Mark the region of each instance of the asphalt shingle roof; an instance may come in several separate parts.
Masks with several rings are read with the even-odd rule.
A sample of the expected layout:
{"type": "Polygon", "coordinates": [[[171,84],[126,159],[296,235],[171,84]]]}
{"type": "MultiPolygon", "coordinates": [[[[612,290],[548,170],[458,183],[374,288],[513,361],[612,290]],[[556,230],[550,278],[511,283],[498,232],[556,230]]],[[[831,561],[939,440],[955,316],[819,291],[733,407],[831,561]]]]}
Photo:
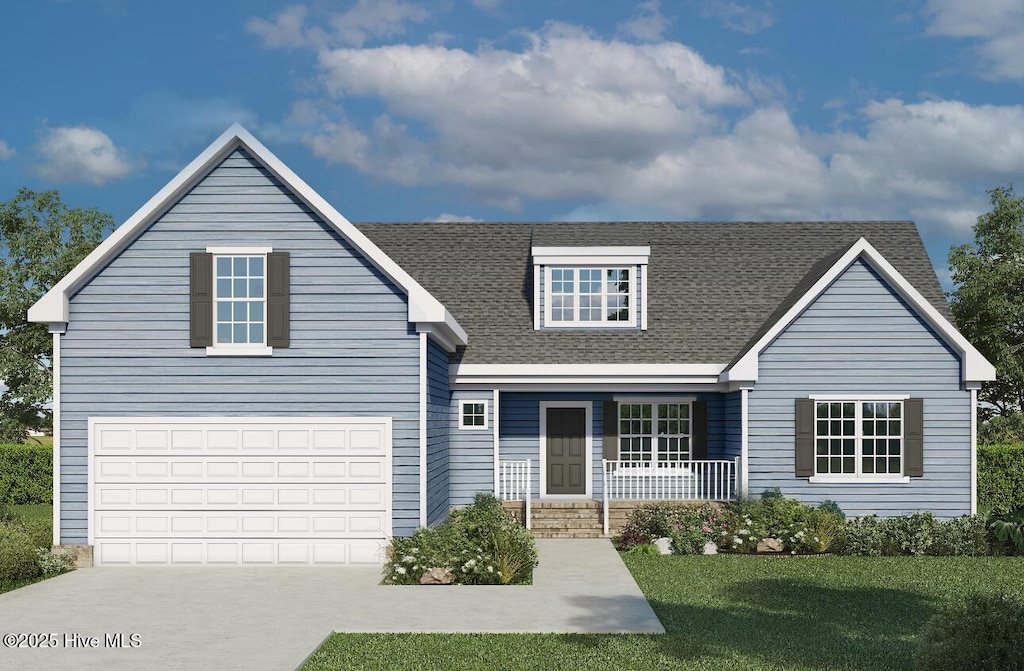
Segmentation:
{"type": "Polygon", "coordinates": [[[447,307],[469,335],[469,346],[452,357],[471,364],[642,363],[729,363],[744,351],[860,237],[864,237],[948,319],[953,320],[930,261],[913,222],[784,222],[754,223],[614,222],[596,223],[361,223],[357,227],[447,307]],[[534,331],[531,246],[626,246],[649,245],[648,330],[534,331]]]}

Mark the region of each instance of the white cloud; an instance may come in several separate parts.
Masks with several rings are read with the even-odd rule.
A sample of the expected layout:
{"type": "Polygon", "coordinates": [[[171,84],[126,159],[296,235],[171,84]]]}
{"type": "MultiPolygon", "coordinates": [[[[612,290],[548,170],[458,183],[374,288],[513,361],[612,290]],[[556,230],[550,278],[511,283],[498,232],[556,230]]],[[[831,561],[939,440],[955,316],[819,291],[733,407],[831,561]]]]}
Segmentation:
{"type": "Polygon", "coordinates": [[[974,40],[977,44],[976,50],[986,67],[986,76],[995,80],[1008,80],[1024,78],[1024,18],[1024,3],[1019,0],[929,0],[926,12],[930,20],[927,31],[931,35],[974,40]]]}
{"type": "Polygon", "coordinates": [[[482,222],[484,220],[467,215],[460,215],[444,212],[435,217],[426,219],[423,221],[432,222],[446,222],[469,223],[482,222]]]}
{"type": "Polygon", "coordinates": [[[323,47],[340,44],[361,46],[372,38],[389,38],[404,34],[407,24],[424,22],[430,18],[430,13],[422,6],[403,0],[359,0],[344,11],[328,15],[322,21],[327,28],[316,25],[307,27],[307,21],[310,17],[310,9],[301,5],[290,6],[275,15],[272,20],[254,17],[246,21],[246,30],[260,38],[264,46],[272,48],[297,48],[307,46],[323,47]]]}
{"type": "Polygon", "coordinates": [[[256,17],[250,18],[246,23],[246,30],[262,39],[263,46],[274,48],[297,48],[306,46],[307,40],[304,24],[308,14],[308,10],[305,6],[295,5],[288,7],[277,14],[272,21],[256,17]]]}
{"type": "Polygon", "coordinates": [[[654,42],[660,40],[670,24],[669,20],[660,13],[659,0],[650,0],[639,4],[637,13],[629,20],[618,24],[617,28],[619,32],[642,41],[654,42]]]}
{"type": "Polygon", "coordinates": [[[971,105],[958,100],[876,100],[867,92],[858,108],[839,100],[828,103],[851,122],[819,133],[797,125],[779,100],[787,98],[784,87],[755,73],[735,74],[708,62],[691,48],[671,40],[640,44],[601,38],[573,26],[552,24],[527,35],[521,48],[499,49],[487,45],[471,51],[430,44],[397,44],[373,48],[318,48],[318,76],[325,98],[297,102],[284,127],[326,162],[347,164],[371,176],[410,186],[448,185],[460,188],[481,202],[515,212],[529,198],[573,203],[564,218],[831,219],[918,219],[923,228],[963,236],[985,206],[982,189],[1011,180],[1024,172],[1024,106],[971,105]],[[362,97],[385,110],[370,121],[348,114],[342,105],[362,97]]]}
{"type": "Polygon", "coordinates": [[[758,7],[729,0],[703,0],[701,7],[702,14],[707,17],[718,19],[726,28],[746,34],[752,34],[760,32],[774,25],[775,19],[771,3],[766,1],[762,3],[758,7]]]}
{"type": "Polygon", "coordinates": [[[36,174],[54,181],[77,182],[99,185],[111,180],[125,177],[132,169],[132,164],[122,149],[118,148],[108,136],[100,130],[85,126],[52,128],[44,135],[36,147],[41,160],[35,167],[36,174]]]}
{"type": "Polygon", "coordinates": [[[501,7],[503,0],[471,0],[472,4],[477,8],[485,12],[494,13],[498,11],[501,7]]]}
{"type": "Polygon", "coordinates": [[[16,151],[11,147],[4,142],[0,140],[0,160],[6,160],[12,158],[16,155],[16,151]]]}

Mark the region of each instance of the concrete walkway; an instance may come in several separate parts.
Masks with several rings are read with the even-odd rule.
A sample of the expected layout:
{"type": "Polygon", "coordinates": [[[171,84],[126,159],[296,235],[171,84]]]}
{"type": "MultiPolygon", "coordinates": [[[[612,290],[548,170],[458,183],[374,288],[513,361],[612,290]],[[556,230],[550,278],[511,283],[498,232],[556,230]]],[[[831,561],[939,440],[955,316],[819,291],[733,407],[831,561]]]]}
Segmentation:
{"type": "Polygon", "coordinates": [[[289,671],[296,668],[332,632],[472,632],[505,633],[540,632],[661,633],[665,631],[608,540],[538,540],[540,564],[535,570],[533,585],[513,587],[386,587],[377,585],[381,575],[377,568],[89,568],[0,595],[0,634],[54,634],[56,649],[14,649],[0,645],[0,669],[73,668],[77,670],[105,669],[232,669],[289,671]],[[124,634],[123,648],[105,646],[105,635],[124,634]],[[138,647],[131,647],[131,634],[137,634],[138,647]],[[86,647],[95,636],[98,647],[86,647]]]}

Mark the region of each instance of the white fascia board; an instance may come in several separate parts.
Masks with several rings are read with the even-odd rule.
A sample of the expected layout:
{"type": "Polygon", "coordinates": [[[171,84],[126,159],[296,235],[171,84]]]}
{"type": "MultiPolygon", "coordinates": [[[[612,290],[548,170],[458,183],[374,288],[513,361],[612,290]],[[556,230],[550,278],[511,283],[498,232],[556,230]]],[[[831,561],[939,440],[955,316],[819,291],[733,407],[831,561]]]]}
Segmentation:
{"type": "Polygon", "coordinates": [[[858,259],[862,259],[908,302],[912,307],[944,340],[948,345],[960,354],[962,361],[962,381],[967,382],[992,381],[996,375],[994,366],[926,299],[862,236],[769,330],[729,369],[722,374],[721,382],[755,382],[758,378],[758,358],[761,352],[842,274],[858,259]]]}
{"type": "Polygon", "coordinates": [[[595,386],[638,385],[719,385],[719,377],[726,364],[636,364],[507,364],[501,365],[479,364],[452,364],[448,371],[453,384],[462,387],[482,385],[496,387],[555,384],[576,388],[582,385],[595,386]]]}
{"type": "Polygon", "coordinates": [[[531,247],[531,254],[534,264],[545,265],[559,264],[580,265],[605,265],[610,264],[647,265],[650,254],[650,246],[595,246],[593,247],[531,247]]]}
{"type": "Polygon", "coordinates": [[[241,146],[256,158],[278,179],[408,295],[409,321],[443,322],[459,339],[465,340],[465,332],[439,301],[431,295],[405,271],[243,127],[236,122],[216,140],[61,280],[29,310],[29,321],[47,323],[68,321],[68,299],[101,268],[111,261],[149,225],[224,158],[241,146]],[[421,314],[431,315],[427,318],[419,318],[421,314]]]}

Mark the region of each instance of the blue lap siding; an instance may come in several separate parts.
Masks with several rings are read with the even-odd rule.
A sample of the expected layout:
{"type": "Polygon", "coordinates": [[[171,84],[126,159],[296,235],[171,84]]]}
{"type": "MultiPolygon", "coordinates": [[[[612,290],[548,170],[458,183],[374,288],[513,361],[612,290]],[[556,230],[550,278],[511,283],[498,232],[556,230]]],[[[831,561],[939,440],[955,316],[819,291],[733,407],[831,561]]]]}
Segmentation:
{"type": "Polygon", "coordinates": [[[927,510],[946,518],[970,513],[970,393],[960,389],[960,359],[871,268],[860,260],[850,267],[762,353],[759,362],[759,379],[749,397],[749,467],[750,493],[755,496],[768,487],[778,487],[786,494],[814,504],[832,498],[850,515],[898,515],[927,510]],[[924,399],[924,476],[903,484],[812,484],[794,475],[795,399],[817,394],[844,395],[905,395],[924,399]]]}
{"type": "Polygon", "coordinates": [[[61,343],[61,540],[65,543],[87,542],[87,418],[91,416],[389,416],[393,418],[393,533],[410,534],[419,519],[419,339],[408,323],[405,295],[244,151],[236,151],[199,183],[70,300],[70,322],[61,343]],[[272,357],[209,357],[203,349],[189,347],[189,252],[204,251],[207,246],[268,246],[291,253],[291,347],[275,349],[272,357]]]}
{"type": "Polygon", "coordinates": [[[449,505],[449,413],[451,394],[449,390],[448,355],[442,348],[429,339],[427,345],[427,524],[432,525],[437,524],[446,517],[449,505]]]}

